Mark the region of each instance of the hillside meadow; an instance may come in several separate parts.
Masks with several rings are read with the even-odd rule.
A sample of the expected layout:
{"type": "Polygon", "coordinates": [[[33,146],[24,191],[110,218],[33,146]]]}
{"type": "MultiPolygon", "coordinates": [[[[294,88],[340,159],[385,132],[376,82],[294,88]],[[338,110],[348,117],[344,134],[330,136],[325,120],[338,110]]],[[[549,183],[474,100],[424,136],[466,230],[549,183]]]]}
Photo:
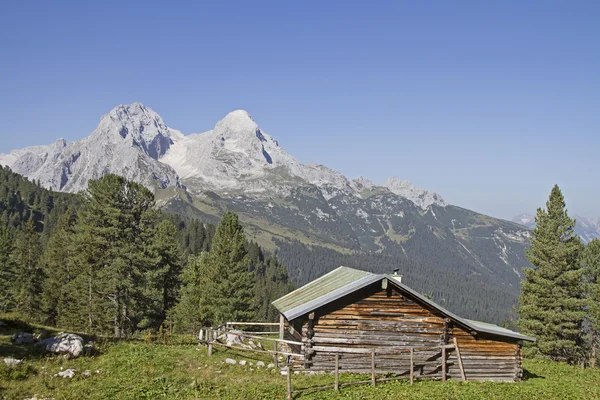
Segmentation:
{"type": "MultiPolygon", "coordinates": [[[[208,357],[206,348],[197,346],[193,337],[176,336],[161,340],[150,336],[119,342],[101,338],[96,339],[98,354],[70,360],[62,357],[41,354],[30,345],[15,346],[10,340],[11,335],[22,330],[55,333],[57,329],[30,325],[14,320],[4,320],[4,326],[0,326],[0,358],[13,357],[25,360],[19,367],[11,368],[0,362],[0,398],[5,399],[161,399],[286,399],[286,378],[274,369],[256,368],[255,363],[260,360],[270,364],[271,359],[244,352],[215,349],[212,357],[208,357]],[[63,378],[55,375],[67,369],[76,369],[74,378],[63,378]],[[245,366],[225,364],[225,358],[248,361],[245,366]],[[89,371],[89,377],[84,376],[84,371],[89,371]]],[[[342,388],[339,393],[329,390],[295,394],[295,399],[395,399],[399,398],[426,399],[600,399],[600,370],[581,369],[564,364],[530,360],[525,360],[525,379],[518,383],[477,383],[418,381],[412,385],[405,381],[382,383],[373,388],[365,385],[342,388]]],[[[293,376],[294,389],[333,384],[333,375],[311,376],[299,374],[293,376]]],[[[342,373],[340,382],[355,381],[364,378],[342,373]]]]}

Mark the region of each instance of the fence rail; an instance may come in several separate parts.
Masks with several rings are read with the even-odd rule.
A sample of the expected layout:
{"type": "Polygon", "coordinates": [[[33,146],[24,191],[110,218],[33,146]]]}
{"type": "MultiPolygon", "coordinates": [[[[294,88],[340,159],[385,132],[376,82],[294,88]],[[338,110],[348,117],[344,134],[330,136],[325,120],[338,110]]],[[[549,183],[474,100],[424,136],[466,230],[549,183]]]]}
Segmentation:
{"type": "Polygon", "coordinates": [[[331,385],[293,389],[292,379],[294,364],[292,360],[305,361],[305,354],[281,350],[281,344],[304,346],[303,342],[288,340],[283,339],[283,330],[279,323],[263,323],[229,322],[215,328],[202,327],[199,336],[199,342],[208,346],[208,356],[212,355],[213,346],[256,353],[273,355],[275,366],[279,364],[279,356],[286,356],[287,394],[287,398],[292,399],[294,394],[310,391],[333,389],[338,391],[343,387],[365,384],[375,385],[380,382],[408,379],[413,385],[415,378],[446,381],[447,377],[447,350],[455,351],[462,380],[467,381],[458,344],[455,337],[452,344],[441,344],[436,346],[420,347],[351,348],[320,346],[311,347],[321,355],[331,356],[320,361],[335,361],[335,366],[332,371],[323,371],[333,373],[335,382],[331,385]],[[347,359],[370,358],[370,380],[339,383],[340,358],[347,359]],[[384,373],[394,373],[394,377],[378,377],[377,364],[376,356],[385,356],[403,354],[410,353],[410,365],[408,371],[396,372],[388,371],[384,373]],[[415,353],[436,351],[441,350],[441,375],[415,375],[415,353]],[[217,340],[223,334],[234,335],[241,338],[254,339],[273,343],[273,350],[269,350],[228,345],[217,340]],[[279,338],[272,338],[257,336],[254,332],[232,331],[232,326],[279,326],[279,338]]]}

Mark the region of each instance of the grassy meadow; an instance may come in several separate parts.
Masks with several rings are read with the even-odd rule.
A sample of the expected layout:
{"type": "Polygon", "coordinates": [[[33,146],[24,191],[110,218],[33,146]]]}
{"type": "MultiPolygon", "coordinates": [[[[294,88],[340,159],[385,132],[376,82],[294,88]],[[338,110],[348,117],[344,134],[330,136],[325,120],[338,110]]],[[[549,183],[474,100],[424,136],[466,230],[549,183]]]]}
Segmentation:
{"type": "MultiPolygon", "coordinates": [[[[20,330],[37,331],[48,330],[50,334],[57,330],[38,326],[30,326],[14,320],[5,320],[6,325],[0,327],[0,358],[13,357],[25,360],[19,367],[11,368],[0,362],[0,398],[5,399],[133,399],[286,399],[286,378],[275,369],[255,368],[256,361],[273,362],[268,356],[262,357],[249,353],[215,348],[213,356],[208,358],[206,348],[197,346],[193,337],[171,337],[166,345],[148,337],[116,342],[100,338],[96,343],[98,355],[69,360],[62,357],[40,354],[30,345],[15,346],[10,341],[11,334],[20,330]],[[59,372],[70,368],[78,371],[72,379],[55,376],[59,372]],[[225,364],[225,358],[248,361],[245,366],[225,364]],[[84,376],[84,371],[89,371],[89,377],[84,376]]],[[[426,380],[411,385],[404,381],[378,384],[375,388],[368,386],[343,387],[338,394],[332,390],[296,394],[295,399],[395,399],[399,398],[422,399],[600,399],[600,370],[584,370],[564,364],[525,360],[525,380],[518,383],[435,382],[426,380]]],[[[309,376],[301,374],[292,376],[294,389],[333,384],[333,375],[309,376]]],[[[356,376],[341,374],[341,382],[358,380],[356,376]]]]}

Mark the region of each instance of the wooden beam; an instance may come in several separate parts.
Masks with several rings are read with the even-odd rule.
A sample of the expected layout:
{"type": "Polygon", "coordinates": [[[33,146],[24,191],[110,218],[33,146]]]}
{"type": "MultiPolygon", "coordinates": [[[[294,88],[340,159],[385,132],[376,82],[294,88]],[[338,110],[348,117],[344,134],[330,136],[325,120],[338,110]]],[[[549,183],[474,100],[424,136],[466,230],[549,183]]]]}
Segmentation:
{"type": "Polygon", "coordinates": [[[461,355],[460,350],[458,346],[458,342],[456,337],[453,338],[454,345],[457,355],[457,357],[461,374],[462,381],[466,381],[466,377],[463,364],[461,355]]]}
{"type": "Polygon", "coordinates": [[[412,347],[410,350],[410,384],[413,384],[414,382],[414,350],[412,347]]]}
{"type": "Polygon", "coordinates": [[[372,350],[371,355],[371,378],[372,386],[376,386],[375,367],[375,350],[372,350]]]}
{"type": "Polygon", "coordinates": [[[339,355],[337,352],[335,355],[335,382],[334,389],[337,391],[339,391],[339,355]]]}
{"type": "Polygon", "coordinates": [[[290,363],[288,363],[287,372],[287,398],[288,400],[292,400],[292,385],[291,378],[293,371],[292,364],[290,363]]]}
{"type": "Polygon", "coordinates": [[[279,339],[282,340],[284,339],[285,319],[285,318],[283,314],[280,314],[279,331],[279,339]]]}
{"type": "Polygon", "coordinates": [[[446,381],[447,376],[446,365],[446,346],[442,346],[442,381],[446,381]]]}

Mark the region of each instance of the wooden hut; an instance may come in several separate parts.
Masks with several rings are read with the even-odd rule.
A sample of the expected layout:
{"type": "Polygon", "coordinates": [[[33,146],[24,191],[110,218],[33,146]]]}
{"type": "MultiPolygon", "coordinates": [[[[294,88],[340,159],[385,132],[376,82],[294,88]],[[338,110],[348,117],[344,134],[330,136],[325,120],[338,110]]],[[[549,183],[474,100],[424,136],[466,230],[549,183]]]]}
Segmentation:
{"type": "Polygon", "coordinates": [[[405,285],[397,275],[377,274],[345,267],[340,267],[273,302],[281,314],[282,335],[284,339],[303,343],[302,346],[291,346],[305,357],[295,367],[315,371],[333,371],[337,354],[340,370],[351,372],[369,372],[374,367],[378,373],[408,374],[411,370],[419,378],[472,380],[485,381],[518,381],[523,376],[521,342],[535,339],[495,325],[461,318],[405,285]]]}

